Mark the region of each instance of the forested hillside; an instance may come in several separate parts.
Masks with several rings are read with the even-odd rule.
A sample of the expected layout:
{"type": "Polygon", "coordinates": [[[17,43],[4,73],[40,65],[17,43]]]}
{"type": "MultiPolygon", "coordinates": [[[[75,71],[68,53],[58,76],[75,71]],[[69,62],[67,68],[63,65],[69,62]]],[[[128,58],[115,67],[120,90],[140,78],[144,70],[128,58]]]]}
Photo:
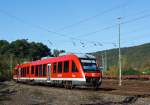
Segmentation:
{"type": "MultiPolygon", "coordinates": [[[[137,46],[131,47],[121,48],[122,60],[122,66],[123,72],[124,74],[128,74],[129,73],[130,75],[130,72],[135,71],[137,74],[140,73],[150,74],[150,43],[146,43],[148,44],[145,44],[137,46]]],[[[105,57],[107,57],[107,72],[111,73],[112,74],[117,73],[118,69],[118,49],[111,49],[106,51],[101,51],[94,53],[98,59],[102,59],[101,58],[102,55],[105,61],[105,57]],[[106,55],[108,56],[105,56],[106,55]]]]}
{"type": "Polygon", "coordinates": [[[17,40],[15,41],[9,42],[5,40],[0,40],[0,79],[1,81],[4,80],[10,79],[11,77],[12,68],[17,64],[27,61],[36,60],[42,58],[40,57],[51,56],[57,56],[60,52],[64,52],[64,50],[60,50],[60,51],[55,49],[52,54],[50,49],[45,45],[41,43],[33,42],[28,42],[27,40],[23,39],[19,40],[17,40]]]}

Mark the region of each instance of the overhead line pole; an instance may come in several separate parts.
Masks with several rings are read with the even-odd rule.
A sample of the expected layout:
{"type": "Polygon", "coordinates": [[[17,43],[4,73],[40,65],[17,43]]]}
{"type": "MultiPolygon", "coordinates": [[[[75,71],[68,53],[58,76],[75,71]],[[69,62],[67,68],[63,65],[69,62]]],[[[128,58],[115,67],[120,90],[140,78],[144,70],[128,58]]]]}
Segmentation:
{"type": "Polygon", "coordinates": [[[122,84],[122,75],[121,71],[122,73],[122,69],[121,56],[121,50],[120,45],[121,47],[120,38],[121,34],[120,33],[120,27],[121,21],[120,23],[121,17],[119,17],[118,20],[119,20],[118,29],[119,35],[118,33],[119,37],[119,86],[123,85],[122,84]]]}

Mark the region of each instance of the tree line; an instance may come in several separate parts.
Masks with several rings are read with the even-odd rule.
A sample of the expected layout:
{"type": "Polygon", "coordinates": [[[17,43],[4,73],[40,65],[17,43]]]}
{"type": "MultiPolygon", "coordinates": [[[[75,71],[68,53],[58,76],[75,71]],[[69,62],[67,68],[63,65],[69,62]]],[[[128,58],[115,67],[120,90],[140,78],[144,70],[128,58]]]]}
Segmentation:
{"type": "Polygon", "coordinates": [[[18,40],[14,40],[16,41],[9,42],[6,40],[0,40],[0,81],[5,80],[9,80],[12,76],[11,77],[12,68],[14,68],[16,64],[18,64],[22,63],[26,61],[33,61],[43,58],[41,57],[51,56],[49,57],[57,56],[61,53],[66,52],[63,50],[59,50],[55,49],[54,48],[53,53],[50,48],[49,48],[45,45],[43,43],[35,42],[29,42],[28,40],[24,39],[20,39],[18,40]]]}

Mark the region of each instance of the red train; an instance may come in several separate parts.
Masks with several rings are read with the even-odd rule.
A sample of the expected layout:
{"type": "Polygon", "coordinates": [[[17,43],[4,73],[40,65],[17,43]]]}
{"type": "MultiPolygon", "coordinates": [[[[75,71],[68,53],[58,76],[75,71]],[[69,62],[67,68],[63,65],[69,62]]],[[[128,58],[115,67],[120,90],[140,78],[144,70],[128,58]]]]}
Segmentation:
{"type": "Polygon", "coordinates": [[[71,53],[69,54],[68,54],[56,57],[48,58],[44,58],[40,60],[36,61],[29,62],[21,64],[16,66],[13,73],[13,78],[15,81],[26,82],[37,82],[44,83],[57,84],[62,85],[62,86],[71,88],[74,86],[81,85],[92,86],[98,89],[101,84],[102,80],[102,74],[101,70],[98,69],[96,63],[96,59],[94,56],[87,54],[75,54],[71,53]]]}

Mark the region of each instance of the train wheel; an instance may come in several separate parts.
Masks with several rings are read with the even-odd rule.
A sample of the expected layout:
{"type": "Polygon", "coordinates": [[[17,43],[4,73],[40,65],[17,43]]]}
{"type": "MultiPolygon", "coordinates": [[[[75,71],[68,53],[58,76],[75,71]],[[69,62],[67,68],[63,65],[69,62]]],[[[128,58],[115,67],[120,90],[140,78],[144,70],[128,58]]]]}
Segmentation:
{"type": "Polygon", "coordinates": [[[73,88],[72,81],[70,81],[69,85],[69,89],[72,89],[73,88]]]}
{"type": "Polygon", "coordinates": [[[102,81],[101,77],[100,79],[96,79],[93,84],[95,90],[98,90],[101,85],[102,81]]]}
{"type": "Polygon", "coordinates": [[[67,88],[67,81],[64,81],[63,84],[64,88],[67,88]]]}
{"type": "Polygon", "coordinates": [[[65,88],[70,89],[72,89],[73,88],[72,81],[66,81],[64,82],[63,83],[65,88]]]}

